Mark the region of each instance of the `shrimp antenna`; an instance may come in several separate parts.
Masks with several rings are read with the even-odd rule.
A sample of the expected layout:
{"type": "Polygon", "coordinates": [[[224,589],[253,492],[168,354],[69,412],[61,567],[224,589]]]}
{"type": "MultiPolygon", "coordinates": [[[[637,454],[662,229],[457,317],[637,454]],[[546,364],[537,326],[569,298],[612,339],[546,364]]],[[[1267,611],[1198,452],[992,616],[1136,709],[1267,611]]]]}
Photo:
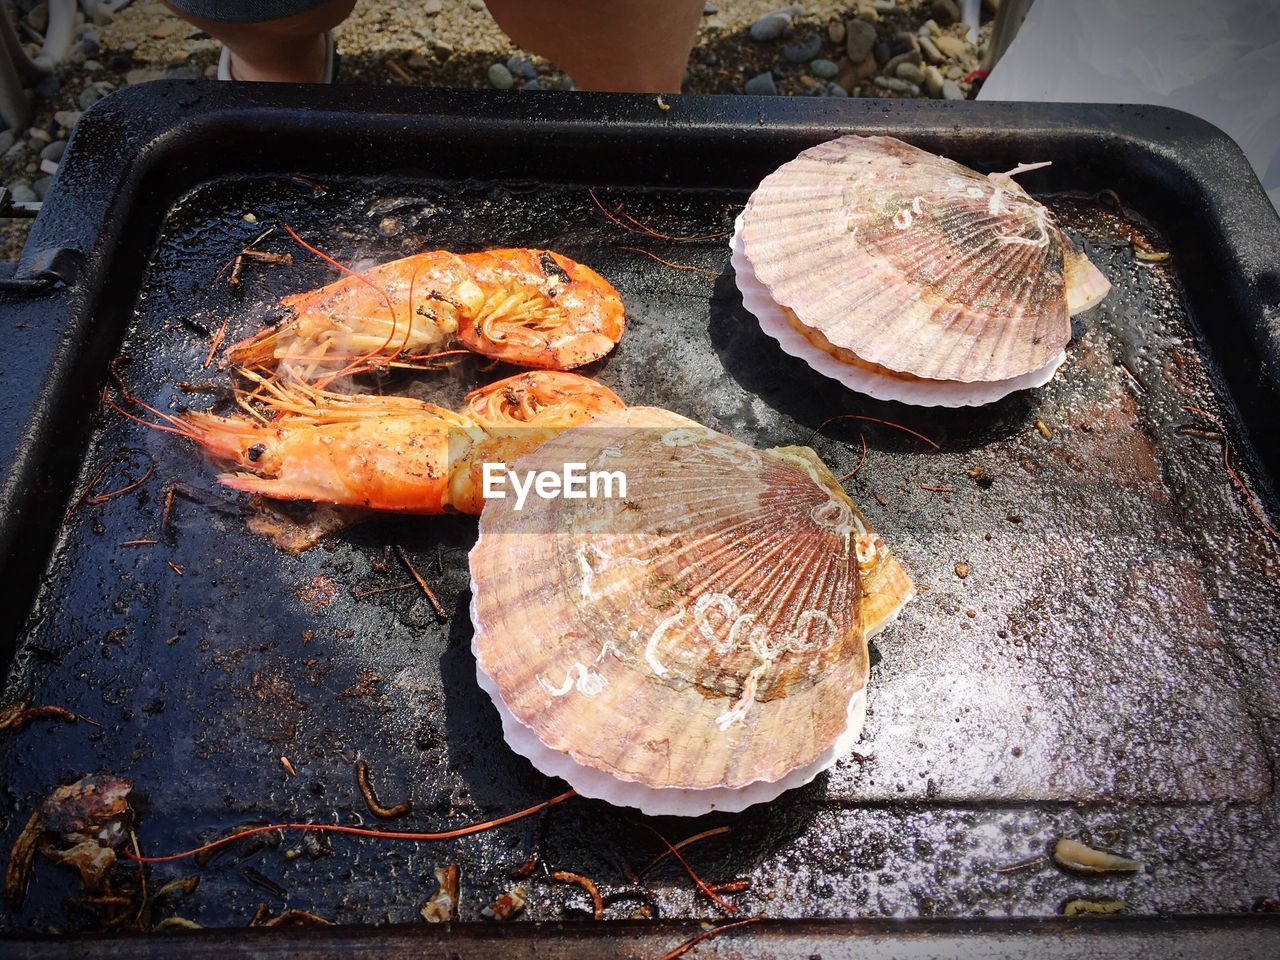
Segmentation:
{"type": "Polygon", "coordinates": [[[188,437],[192,437],[191,428],[182,419],[166,413],[135,397],[130,391],[118,371],[118,366],[129,361],[128,356],[119,356],[108,365],[108,375],[126,402],[138,406],[162,420],[162,424],[153,423],[126,410],[118,404],[104,387],[103,399],[107,404],[127,418],[151,428],[188,437]]]}
{"type": "Polygon", "coordinates": [[[120,406],[110,394],[104,390],[103,397],[104,402],[118,413],[133,421],[141,424],[149,428],[182,436],[190,439],[194,438],[191,428],[180,419],[164,413],[132,397],[125,397],[129,401],[137,404],[167,422],[165,423],[155,423],[142,418],[120,406]]]}

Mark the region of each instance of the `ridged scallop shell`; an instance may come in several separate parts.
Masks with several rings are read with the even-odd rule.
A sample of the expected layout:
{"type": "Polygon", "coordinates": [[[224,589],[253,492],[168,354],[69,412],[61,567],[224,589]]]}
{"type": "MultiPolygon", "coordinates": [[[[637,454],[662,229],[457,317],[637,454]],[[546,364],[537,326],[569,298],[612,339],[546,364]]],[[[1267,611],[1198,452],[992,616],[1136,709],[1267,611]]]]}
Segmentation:
{"type": "Polygon", "coordinates": [[[812,451],[797,447],[760,451],[667,411],[636,406],[569,430],[517,461],[516,471],[556,470],[568,462],[625,473],[628,488],[623,498],[528,500],[519,511],[513,499],[490,499],[480,519],[480,538],[470,556],[478,680],[498,705],[509,744],[546,772],[566,778],[579,792],[654,813],[700,814],[712,809],[740,809],[810,779],[850,747],[857,737],[868,670],[866,637],[892,620],[912,593],[911,581],[812,451]]]}
{"type": "Polygon", "coordinates": [[[791,310],[799,322],[834,347],[886,371],[930,380],[974,382],[1006,381],[1045,370],[1071,339],[1064,280],[1064,239],[1047,208],[1031,198],[1007,175],[986,176],[892,138],[847,136],[808,149],[766,178],[752,196],[742,217],[743,252],[775,302],[791,310]]]}
{"type": "Polygon", "coordinates": [[[842,383],[850,389],[874,398],[923,406],[957,407],[982,405],[994,402],[1013,392],[1041,386],[1049,382],[1066,358],[1066,351],[1060,351],[1042,369],[1008,380],[967,383],[894,376],[865,364],[850,362],[806,334],[791,312],[775,303],[768,289],[756,277],[752,266],[742,250],[740,215],[731,242],[731,263],[745,309],[757,318],[763,332],[778,342],[783,352],[802,360],[818,373],[842,383]]]}

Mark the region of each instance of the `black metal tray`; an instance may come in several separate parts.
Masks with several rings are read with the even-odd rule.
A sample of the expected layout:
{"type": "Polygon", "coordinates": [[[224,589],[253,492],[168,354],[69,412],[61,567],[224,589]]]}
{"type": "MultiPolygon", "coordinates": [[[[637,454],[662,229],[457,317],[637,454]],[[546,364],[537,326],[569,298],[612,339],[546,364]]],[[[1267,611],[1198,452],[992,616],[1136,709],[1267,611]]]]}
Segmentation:
{"type": "MultiPolygon", "coordinates": [[[[631,326],[617,352],[588,371],[632,402],[663,405],[759,445],[804,442],[827,416],[850,411],[911,425],[942,445],[937,452],[890,428],[864,425],[870,457],[848,487],[922,587],[900,624],[881,638],[862,753],[806,787],[741,815],[654,822],[672,841],[722,823],[733,830],[689,850],[709,880],[752,879],[735,903],[770,920],[701,949],[755,956],[838,955],[846,948],[921,955],[1127,953],[1275,951],[1277,925],[1264,916],[1215,920],[1277,895],[1280,827],[1274,784],[1280,696],[1280,588],[1276,547],[1223,467],[1223,442],[1244,485],[1264,499],[1280,460],[1272,414],[1280,400],[1280,224],[1238,150],[1220,132],[1183,114],[1149,108],[685,98],[548,96],[162,83],[111,96],[85,115],[2,303],[10,360],[1,374],[0,613],[9,672],[3,701],[29,690],[102,724],[41,724],[0,742],[4,848],[57,781],[99,769],[133,780],[144,848],[167,853],[251,819],[351,820],[365,812],[350,769],[359,753],[386,794],[414,799],[413,829],[451,826],[530,805],[558,789],[506,748],[469,656],[465,560],[475,521],[457,518],[393,519],[352,528],[304,555],[288,558],[244,527],[242,499],[215,488],[210,470],[189,447],[98,408],[108,360],[123,350],[131,388],[160,407],[190,402],[173,383],[208,377],[199,330],[232,316],[229,338],[252,331],[280,294],[329,279],[320,261],[250,272],[238,289],[216,279],[229,257],[266,226],[286,222],[342,259],[390,257],[432,246],[548,245],[599,268],[624,294],[631,326]],[[672,235],[725,230],[759,178],[806,146],[843,132],[889,133],[988,171],[1046,158],[1055,165],[1025,178],[1117,285],[1103,306],[1078,320],[1069,364],[1051,386],[975,411],[925,411],[861,399],[781,353],[740,307],[723,240],[684,244],[624,233],[599,215],[587,190],[672,235]],[[1084,880],[1032,861],[1063,834],[1127,850],[1149,864],[1135,879],[1084,880]],[[444,625],[411,592],[355,596],[395,579],[375,569],[387,543],[402,543],[430,574],[454,616],[444,625]],[[73,496],[108,457],[124,452],[121,475],[155,460],[154,478],[131,494],[64,516],[73,496]],[[1135,918],[1087,923],[1049,919],[1072,896],[1120,896],[1135,918]],[[118,544],[157,533],[164,483],[200,490],[206,503],[178,502],[173,535],[146,549],[118,544]],[[1132,235],[1173,256],[1154,267],[1134,260],[1132,235]],[[373,696],[346,697],[363,670],[379,676],[373,696]],[[1181,430],[1223,430],[1222,442],[1181,430]]],[[[483,927],[475,919],[540,833],[544,862],[623,886],[618,856],[642,863],[658,846],[624,811],[577,799],[534,821],[443,846],[335,839],[332,857],[284,859],[293,837],[246,862],[288,889],[288,903],[338,920],[344,930],[204,932],[191,941],[42,938],[68,922],[69,876],[41,861],[24,908],[3,918],[11,954],[187,949],[204,954],[369,950],[655,957],[716,914],[669,863],[651,875],[662,922],[483,927]],[[462,865],[464,923],[445,931],[408,927],[433,888],[431,868],[462,865]]],[[[203,870],[199,893],[176,910],[208,926],[243,926],[263,899],[283,907],[228,858],[203,870]]],[[[398,385],[445,402],[503,373],[466,362],[443,376],[398,385]]],[[[528,918],[557,921],[581,899],[535,874],[528,918]]],[[[835,467],[854,465],[858,430],[830,427],[811,442],[835,467]]],[[[193,871],[178,864],[154,868],[155,883],[193,871]]],[[[300,252],[276,232],[266,249],[300,252]]]]}

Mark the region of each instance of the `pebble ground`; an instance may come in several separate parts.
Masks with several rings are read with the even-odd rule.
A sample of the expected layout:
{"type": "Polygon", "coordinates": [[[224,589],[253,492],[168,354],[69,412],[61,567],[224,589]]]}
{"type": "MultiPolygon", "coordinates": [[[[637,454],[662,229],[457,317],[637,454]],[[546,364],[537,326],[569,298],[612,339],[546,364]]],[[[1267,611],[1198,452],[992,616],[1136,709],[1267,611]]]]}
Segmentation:
{"type": "MultiPolygon", "coordinates": [[[[968,42],[955,0],[816,0],[784,7],[775,0],[721,0],[707,3],[684,85],[685,93],[964,98],[976,91],[967,80],[985,49],[995,2],[983,0],[983,25],[975,43],[968,42]]],[[[120,11],[79,24],[72,52],[60,70],[36,87],[34,124],[25,131],[0,130],[0,179],[20,201],[42,200],[79,114],[112,90],[157,79],[215,77],[220,44],[154,2],[133,2],[120,11]]],[[[501,31],[480,0],[361,0],[352,16],[334,32],[340,58],[339,83],[535,90],[572,88],[572,79],[548,62],[516,47],[501,31]]],[[[44,0],[16,0],[17,29],[34,53],[48,18],[44,0]]],[[[0,259],[16,259],[27,234],[30,220],[0,220],[0,259]]]]}

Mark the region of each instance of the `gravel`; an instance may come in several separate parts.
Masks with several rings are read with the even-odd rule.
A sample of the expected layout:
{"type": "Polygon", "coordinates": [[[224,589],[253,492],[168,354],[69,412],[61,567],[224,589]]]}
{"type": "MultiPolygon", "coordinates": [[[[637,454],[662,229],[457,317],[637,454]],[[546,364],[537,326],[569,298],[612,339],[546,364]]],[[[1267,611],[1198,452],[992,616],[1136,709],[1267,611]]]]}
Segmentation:
{"type": "Polygon", "coordinates": [[[861,20],[854,20],[846,23],[846,35],[845,39],[846,53],[850,60],[856,63],[865,59],[872,51],[877,39],[877,32],[875,26],[868,22],[861,20]]]}
{"type": "Polygon", "coordinates": [[[942,34],[934,39],[934,44],[945,57],[952,58],[960,58],[972,52],[970,44],[961,37],[951,34],[942,34]]]}
{"type": "Polygon", "coordinates": [[[921,61],[920,53],[913,48],[898,54],[892,57],[884,64],[883,71],[886,75],[892,76],[897,75],[897,71],[900,65],[904,63],[910,63],[917,66],[921,61]]]}
{"type": "Polygon", "coordinates": [[[125,83],[130,86],[155,80],[162,79],[164,74],[162,70],[151,68],[136,68],[128,71],[125,75],[125,83]]]}
{"type": "Polygon", "coordinates": [[[931,36],[925,35],[921,35],[918,39],[918,43],[922,52],[929,63],[936,65],[946,61],[946,57],[939,49],[934,42],[931,36]]]}
{"type": "MultiPolygon", "coordinates": [[[[975,91],[964,79],[976,67],[990,32],[989,22],[983,24],[976,48],[966,40],[964,25],[944,22],[952,14],[946,2],[926,0],[813,0],[792,7],[775,0],[719,0],[707,3],[683,88],[690,93],[965,98],[975,91]],[[909,62],[920,71],[891,72],[885,66],[905,52],[892,71],[909,62]]],[[[539,90],[568,88],[571,81],[556,66],[517,47],[504,35],[479,0],[361,0],[350,17],[335,30],[342,83],[539,90]]],[[[36,84],[34,128],[44,134],[33,142],[30,131],[0,131],[0,181],[35,198],[41,162],[56,163],[62,155],[53,144],[67,139],[81,112],[112,90],[167,77],[215,77],[220,45],[208,35],[180,21],[158,2],[135,0],[114,15],[100,7],[98,18],[78,27],[71,56],[58,72],[36,84]]],[[[15,259],[30,225],[30,220],[0,221],[0,259],[15,259]]],[[[25,18],[39,5],[31,0],[11,0],[25,18]]]]}
{"type": "Polygon", "coordinates": [[[898,78],[920,85],[924,82],[924,72],[920,67],[910,61],[906,61],[901,63],[896,67],[895,74],[898,78]]]}
{"type": "Polygon", "coordinates": [[[779,93],[776,83],[771,71],[766,71],[750,78],[744,85],[744,92],[749,95],[775,95],[779,93]]]}
{"type": "Polygon", "coordinates": [[[872,79],[874,86],[886,91],[901,93],[914,97],[919,95],[919,88],[914,83],[894,77],[878,76],[872,79]]]}
{"type": "Polygon", "coordinates": [[[77,104],[82,111],[86,110],[104,96],[102,89],[95,84],[90,83],[83,88],[77,99],[77,104]]]}
{"type": "Polygon", "coordinates": [[[774,41],[788,33],[791,27],[791,17],[788,12],[778,11],[770,13],[754,22],[749,29],[749,34],[752,40],[763,43],[774,41]]]}
{"type": "Polygon", "coordinates": [[[535,79],[538,75],[536,67],[532,60],[526,56],[517,55],[509,58],[506,62],[506,67],[514,76],[521,77],[525,79],[535,79]]]}
{"type": "Polygon", "coordinates": [[[939,99],[943,96],[944,79],[941,73],[937,67],[931,65],[925,68],[923,81],[926,91],[931,98],[939,99]]]}
{"type": "Polygon", "coordinates": [[[44,2],[40,2],[31,8],[24,19],[26,24],[38,32],[43,33],[46,28],[48,21],[48,5],[44,2]]]}
{"type": "Polygon", "coordinates": [[[829,80],[835,77],[839,71],[838,65],[833,61],[828,59],[818,58],[811,61],[809,65],[810,72],[816,77],[829,80]]]}
{"type": "Polygon", "coordinates": [[[823,50],[823,40],[816,34],[810,34],[802,38],[782,46],[783,57],[790,63],[795,64],[807,63],[817,57],[823,50]]]}
{"type": "Polygon", "coordinates": [[[508,90],[512,88],[514,84],[514,78],[512,72],[506,65],[499,63],[495,63],[489,67],[487,74],[488,81],[493,88],[500,90],[508,90]]]}
{"type": "Polygon", "coordinates": [[[41,160],[46,160],[56,162],[60,160],[67,145],[66,140],[55,140],[46,145],[39,153],[41,160]]]}
{"type": "Polygon", "coordinates": [[[932,9],[936,19],[941,24],[946,25],[958,22],[961,17],[961,11],[955,0],[933,0],[932,9]]]}

